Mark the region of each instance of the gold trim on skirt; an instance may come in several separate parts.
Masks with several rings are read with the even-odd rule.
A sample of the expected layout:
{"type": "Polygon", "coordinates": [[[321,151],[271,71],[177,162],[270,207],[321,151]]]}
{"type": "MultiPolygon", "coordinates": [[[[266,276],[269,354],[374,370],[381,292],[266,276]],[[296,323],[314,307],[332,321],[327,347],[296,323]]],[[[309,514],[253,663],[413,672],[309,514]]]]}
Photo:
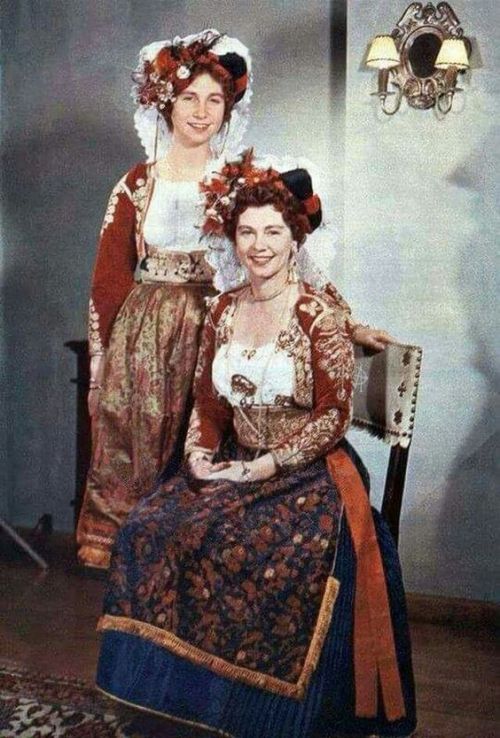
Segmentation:
{"type": "Polygon", "coordinates": [[[220,676],[240,681],[249,685],[260,688],[279,695],[297,699],[303,699],[312,675],[317,666],[332,617],[334,605],[338,594],[340,582],[330,575],[326,582],[326,586],[314,631],[299,679],[294,683],[243,667],[238,666],[215,655],[207,652],[183,640],[174,634],[151,624],[119,616],[105,615],[100,618],[98,625],[100,631],[113,630],[141,637],[169,650],[173,653],[190,661],[195,664],[209,669],[220,676]]]}

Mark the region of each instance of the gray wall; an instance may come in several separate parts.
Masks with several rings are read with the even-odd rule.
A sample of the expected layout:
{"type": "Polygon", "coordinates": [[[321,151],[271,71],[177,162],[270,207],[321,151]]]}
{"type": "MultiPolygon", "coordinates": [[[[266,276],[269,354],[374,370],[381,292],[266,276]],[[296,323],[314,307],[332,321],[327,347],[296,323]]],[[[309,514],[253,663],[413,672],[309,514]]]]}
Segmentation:
{"type": "MultiPolygon", "coordinates": [[[[256,65],[252,124],[246,139],[261,151],[305,153],[328,171],[334,222],[346,233],[331,274],[350,299],[359,318],[389,328],[397,337],[424,345],[424,369],[403,521],[402,556],[409,589],[492,599],[498,550],[494,549],[495,513],[495,453],[493,324],[495,208],[498,198],[494,176],[493,124],[498,106],[498,42],[491,34],[499,19],[496,0],[453,2],[467,32],[477,38],[484,65],[467,80],[464,109],[439,123],[431,113],[404,110],[392,119],[381,118],[369,93],[375,88],[375,76],[360,67],[367,40],[377,32],[390,31],[406,3],[360,0],[349,4],[348,78],[344,102],[341,65],[328,45],[342,21],[343,3],[323,0],[270,2],[224,1],[185,2],[86,0],[36,3],[20,0],[3,6],[4,181],[3,186],[3,293],[6,318],[1,350],[8,372],[6,407],[8,415],[8,501],[11,521],[31,526],[43,511],[53,513],[57,528],[70,529],[72,522],[74,416],[73,359],[62,346],[67,339],[84,337],[87,294],[96,238],[109,189],[120,174],[143,156],[133,129],[129,78],[139,47],[150,41],[212,25],[237,36],[251,48],[256,65]]],[[[379,491],[383,482],[385,447],[354,433],[379,491]]]]}
{"type": "MultiPolygon", "coordinates": [[[[345,214],[345,287],[359,316],[390,329],[397,338],[424,346],[423,370],[402,527],[401,549],[407,584],[411,590],[480,598],[498,597],[499,519],[498,339],[497,266],[500,190],[498,182],[500,44],[492,29],[499,29],[500,7],[497,0],[455,0],[452,4],[466,32],[476,38],[474,64],[483,63],[466,78],[463,102],[444,120],[438,121],[433,111],[418,111],[405,107],[391,119],[377,112],[376,99],[368,95],[376,88],[376,75],[359,69],[368,39],[377,33],[390,32],[398,19],[399,5],[391,0],[359,0],[349,4],[345,214]]],[[[376,488],[381,489],[382,474],[377,443],[353,435],[377,481],[376,488]]]]}
{"type": "Polygon", "coordinates": [[[2,293],[7,316],[0,356],[5,360],[9,380],[6,387],[7,465],[0,465],[8,475],[3,486],[2,505],[10,507],[10,519],[17,524],[32,526],[44,511],[53,514],[57,529],[71,529],[74,468],[75,390],[69,379],[74,375],[74,357],[62,346],[66,340],[85,337],[88,293],[96,240],[108,195],[115,181],[144,155],[133,129],[130,73],[135,69],[139,47],[152,41],[213,26],[240,38],[252,51],[255,61],[255,88],[252,123],[246,139],[263,151],[303,151],[305,131],[309,153],[320,160],[329,142],[330,100],[324,93],[329,87],[329,5],[319,0],[309,2],[305,11],[300,0],[258,3],[213,1],[107,0],[18,0],[2,5],[2,63],[4,99],[3,164],[6,172],[2,193],[4,223],[2,293]],[[301,47],[300,66],[291,50],[301,47]]]}

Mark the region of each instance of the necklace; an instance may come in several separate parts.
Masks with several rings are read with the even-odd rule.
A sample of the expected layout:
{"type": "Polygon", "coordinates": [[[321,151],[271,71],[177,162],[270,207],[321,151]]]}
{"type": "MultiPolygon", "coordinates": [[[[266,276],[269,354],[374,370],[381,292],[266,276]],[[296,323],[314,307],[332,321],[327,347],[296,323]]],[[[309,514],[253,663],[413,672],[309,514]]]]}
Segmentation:
{"type": "Polygon", "coordinates": [[[266,302],[271,300],[275,298],[281,294],[286,290],[290,283],[286,282],[283,286],[268,296],[260,297],[255,296],[250,287],[251,298],[253,302],[266,302]]]}
{"type": "MultiPolygon", "coordinates": [[[[265,379],[275,353],[278,340],[282,332],[283,328],[284,317],[289,314],[291,291],[289,291],[285,304],[279,318],[278,325],[278,329],[274,340],[272,349],[261,372],[260,381],[258,410],[256,427],[240,405],[235,406],[245,423],[246,422],[256,435],[259,446],[265,446],[267,433],[263,425],[263,419],[265,407],[263,403],[263,394],[265,379]]],[[[229,389],[231,385],[230,351],[232,347],[235,326],[241,303],[242,292],[237,299],[236,305],[231,319],[230,336],[225,353],[226,367],[226,383],[229,389]]],[[[280,293],[291,286],[288,282],[284,287],[280,289],[280,293]]],[[[260,453],[260,449],[257,449],[256,456],[260,453]]],[[[250,292],[250,286],[246,289],[250,292]]]]}

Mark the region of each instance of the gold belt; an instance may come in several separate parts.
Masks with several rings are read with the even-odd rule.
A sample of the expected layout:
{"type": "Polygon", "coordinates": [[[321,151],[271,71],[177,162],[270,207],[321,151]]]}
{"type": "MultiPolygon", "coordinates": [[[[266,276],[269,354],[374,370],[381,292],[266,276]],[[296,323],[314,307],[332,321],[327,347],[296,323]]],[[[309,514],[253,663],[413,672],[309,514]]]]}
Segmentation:
{"type": "Polygon", "coordinates": [[[311,411],[307,409],[275,406],[258,406],[244,407],[234,406],[233,420],[236,433],[240,444],[251,449],[272,449],[278,447],[291,435],[301,430],[310,418],[311,411]]]}
{"type": "Polygon", "coordinates": [[[147,256],[141,261],[138,271],[138,281],[143,283],[154,282],[166,282],[178,284],[191,283],[212,284],[213,272],[205,259],[205,252],[201,250],[188,252],[164,250],[148,246],[147,256]]]}

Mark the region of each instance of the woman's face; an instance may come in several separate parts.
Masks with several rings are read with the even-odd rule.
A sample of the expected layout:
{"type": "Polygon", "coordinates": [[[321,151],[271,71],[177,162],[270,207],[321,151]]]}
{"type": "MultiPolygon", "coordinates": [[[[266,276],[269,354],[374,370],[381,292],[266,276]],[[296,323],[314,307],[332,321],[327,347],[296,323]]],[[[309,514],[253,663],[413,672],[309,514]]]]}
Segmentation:
{"type": "Polygon", "coordinates": [[[260,206],[250,206],[239,216],[235,234],[235,244],[238,257],[241,263],[247,270],[251,280],[265,281],[274,277],[280,273],[287,274],[293,243],[291,230],[284,220],[281,212],[275,209],[272,204],[260,206]]]}
{"type": "Polygon", "coordinates": [[[187,146],[197,146],[208,142],[219,130],[223,122],[225,109],[225,100],[222,87],[210,74],[204,73],[195,78],[191,84],[178,95],[172,109],[171,119],[173,128],[173,136],[180,142],[187,146]]]}

